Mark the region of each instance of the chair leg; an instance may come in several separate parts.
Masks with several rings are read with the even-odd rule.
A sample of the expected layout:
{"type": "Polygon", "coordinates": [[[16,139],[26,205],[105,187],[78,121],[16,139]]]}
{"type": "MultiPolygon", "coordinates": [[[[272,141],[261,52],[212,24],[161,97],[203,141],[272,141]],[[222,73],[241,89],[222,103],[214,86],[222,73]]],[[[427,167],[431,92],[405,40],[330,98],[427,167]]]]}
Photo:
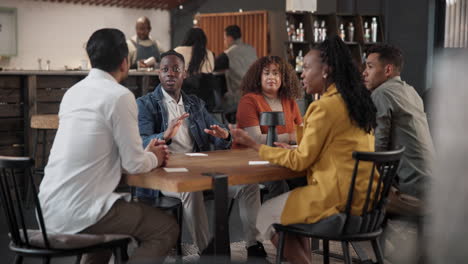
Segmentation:
{"type": "Polygon", "coordinates": [[[177,242],[176,247],[176,251],[179,256],[182,257],[182,243],[181,241],[182,237],[182,233],[183,215],[183,210],[182,205],[181,205],[176,208],[175,213],[179,227],[179,233],[177,242]]]}
{"type": "Polygon", "coordinates": [[[41,164],[41,168],[45,168],[46,164],[46,159],[47,139],[47,130],[45,129],[43,130],[42,139],[42,153],[41,164]]]}
{"type": "Polygon", "coordinates": [[[80,264],[82,257],[81,253],[79,256],[78,254],[75,260],[75,264],[80,264]]]}
{"type": "Polygon", "coordinates": [[[277,249],[276,264],[281,264],[281,260],[283,259],[283,255],[285,240],[285,232],[279,232],[279,245],[277,249]]]}
{"type": "Polygon", "coordinates": [[[375,255],[378,263],[380,264],[384,264],[383,256],[379,242],[377,239],[375,239],[371,241],[374,252],[375,255]]]}
{"type": "Polygon", "coordinates": [[[344,260],[346,264],[352,264],[352,260],[349,249],[349,242],[346,241],[342,241],[342,248],[343,252],[344,260]]]}
{"type": "Polygon", "coordinates": [[[235,202],[234,198],[232,198],[229,203],[228,215],[228,219],[230,217],[234,203],[235,202]]]}
{"type": "Polygon", "coordinates": [[[128,244],[126,244],[120,247],[120,248],[122,259],[124,262],[124,263],[129,260],[128,251],[128,244]]]}
{"type": "Polygon", "coordinates": [[[311,249],[312,251],[316,251],[320,249],[320,248],[319,244],[320,240],[315,238],[311,238],[311,249]]]}
{"type": "Polygon", "coordinates": [[[23,262],[23,256],[20,255],[16,255],[14,261],[15,264],[22,264],[23,262]]]}
{"type": "Polygon", "coordinates": [[[322,240],[323,244],[323,263],[325,264],[329,264],[329,240],[324,240],[326,239],[322,240]]]}
{"type": "Polygon", "coordinates": [[[122,258],[121,249],[116,247],[117,248],[113,248],[114,262],[114,264],[121,264],[122,262],[122,258]]]}

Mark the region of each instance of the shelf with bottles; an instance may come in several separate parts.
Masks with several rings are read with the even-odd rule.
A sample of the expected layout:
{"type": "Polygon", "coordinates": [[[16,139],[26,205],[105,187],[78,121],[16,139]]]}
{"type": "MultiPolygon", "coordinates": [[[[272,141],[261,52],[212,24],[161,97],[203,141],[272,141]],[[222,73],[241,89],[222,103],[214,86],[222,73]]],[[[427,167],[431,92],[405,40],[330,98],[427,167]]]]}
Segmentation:
{"type": "Polygon", "coordinates": [[[346,14],[336,14],[336,34],[341,37],[344,42],[348,45],[358,45],[363,42],[363,38],[362,29],[360,26],[361,20],[358,15],[346,14]]]}
{"type": "Polygon", "coordinates": [[[288,11],[286,14],[286,28],[288,39],[288,41],[295,43],[303,43],[310,42],[312,34],[311,28],[306,25],[310,25],[310,12],[303,11],[297,12],[288,11]]]}
{"type": "Polygon", "coordinates": [[[307,45],[293,45],[293,43],[288,43],[290,44],[286,45],[287,57],[288,62],[291,64],[297,73],[302,73],[303,58],[308,51],[310,50],[310,46],[308,42],[307,45]]]}
{"type": "Polygon", "coordinates": [[[382,21],[381,16],[377,15],[361,15],[360,17],[361,21],[360,24],[362,28],[362,43],[365,45],[372,45],[376,43],[383,43],[384,41],[384,30],[382,21]]]}
{"type": "Polygon", "coordinates": [[[332,33],[336,31],[336,22],[334,18],[334,15],[326,14],[310,13],[310,17],[311,17],[310,21],[311,23],[309,24],[311,29],[311,42],[312,44],[316,44],[324,41],[329,34],[334,34],[332,33]]]}

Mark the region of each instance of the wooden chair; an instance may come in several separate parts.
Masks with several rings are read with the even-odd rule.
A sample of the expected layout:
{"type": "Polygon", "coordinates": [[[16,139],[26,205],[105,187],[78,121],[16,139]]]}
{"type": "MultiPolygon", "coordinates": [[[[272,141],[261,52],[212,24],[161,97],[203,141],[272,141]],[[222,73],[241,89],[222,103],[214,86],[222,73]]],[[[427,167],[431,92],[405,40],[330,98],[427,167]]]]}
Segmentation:
{"type": "Polygon", "coordinates": [[[39,160],[37,155],[39,143],[39,138],[41,138],[42,149],[41,163],[35,166],[39,166],[33,170],[35,175],[44,176],[44,168],[46,164],[48,155],[47,154],[47,149],[49,144],[47,135],[58,129],[59,119],[57,114],[46,114],[44,115],[33,115],[31,118],[30,127],[37,130],[34,137],[34,142],[32,156],[35,161],[39,160]]]}
{"type": "Polygon", "coordinates": [[[108,234],[101,235],[83,234],[53,234],[47,233],[37,192],[32,175],[27,173],[30,182],[36,208],[37,218],[39,229],[28,229],[33,226],[30,223],[35,221],[28,221],[25,217],[25,207],[21,201],[19,183],[19,172],[30,170],[34,167],[34,160],[28,157],[12,157],[0,156],[0,195],[2,207],[4,211],[9,230],[9,235],[11,239],[10,250],[16,254],[15,263],[22,263],[24,257],[42,258],[45,264],[49,263],[52,258],[73,256],[77,256],[76,263],[80,263],[82,255],[93,252],[107,250],[111,250],[115,257],[115,263],[120,263],[128,259],[126,251],[128,243],[132,240],[131,236],[126,235],[108,234]]]}
{"type": "Polygon", "coordinates": [[[183,91],[188,94],[197,96],[205,102],[205,107],[209,113],[215,116],[219,116],[220,122],[224,124],[227,124],[224,114],[223,105],[223,95],[227,90],[224,75],[209,73],[200,73],[187,77],[184,81],[182,88],[183,91]]]}
{"type": "Polygon", "coordinates": [[[382,227],[385,216],[385,206],[392,182],[395,177],[399,162],[405,148],[398,149],[400,150],[381,152],[353,152],[352,156],[356,160],[354,170],[351,179],[345,211],[341,213],[334,215],[312,224],[294,224],[290,225],[272,224],[279,235],[279,245],[277,251],[277,256],[276,263],[281,263],[286,233],[317,239],[323,240],[323,255],[324,263],[329,264],[329,241],[341,241],[345,263],[351,264],[352,260],[349,249],[349,243],[356,241],[370,241],[371,243],[378,263],[383,264],[383,258],[378,239],[382,232],[382,227]],[[373,162],[372,170],[369,176],[369,181],[364,206],[359,216],[351,215],[351,207],[354,195],[357,174],[360,162],[373,162]],[[375,185],[377,190],[372,193],[372,187],[374,182],[374,178],[376,167],[380,175],[375,185]]]}

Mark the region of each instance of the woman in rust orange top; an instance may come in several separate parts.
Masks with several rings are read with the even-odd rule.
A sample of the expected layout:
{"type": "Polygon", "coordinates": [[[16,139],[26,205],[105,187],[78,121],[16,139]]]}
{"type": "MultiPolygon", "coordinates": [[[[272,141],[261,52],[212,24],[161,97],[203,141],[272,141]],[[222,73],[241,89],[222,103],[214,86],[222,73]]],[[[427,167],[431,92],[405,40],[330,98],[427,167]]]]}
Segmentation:
{"type": "MultiPolygon", "coordinates": [[[[259,125],[260,115],[263,112],[276,111],[284,112],[285,121],[285,125],[277,126],[278,142],[295,144],[296,139],[295,134],[295,125],[302,125],[302,118],[297,104],[295,100],[298,96],[300,90],[299,81],[295,72],[290,65],[278,56],[265,56],[254,62],[249,69],[243,79],[241,86],[244,95],[239,102],[236,117],[237,123],[237,127],[246,131],[257,143],[262,144],[266,142],[268,127],[259,125]]],[[[269,193],[267,198],[274,197],[288,190],[288,185],[283,181],[265,183],[269,193]]],[[[294,182],[290,183],[291,187],[302,184],[294,182]]],[[[234,143],[234,148],[239,146],[234,143]]]]}

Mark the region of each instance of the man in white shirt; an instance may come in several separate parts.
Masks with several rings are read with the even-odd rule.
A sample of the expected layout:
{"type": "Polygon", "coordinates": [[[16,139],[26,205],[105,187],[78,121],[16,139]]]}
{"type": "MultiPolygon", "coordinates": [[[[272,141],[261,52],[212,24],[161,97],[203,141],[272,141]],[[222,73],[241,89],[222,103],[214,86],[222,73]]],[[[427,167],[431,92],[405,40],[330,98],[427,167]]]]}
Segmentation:
{"type": "MultiPolygon", "coordinates": [[[[48,233],[58,233],[127,234],[137,239],[141,243],[131,257],[131,261],[155,262],[164,258],[177,240],[178,226],[172,217],[157,209],[139,203],[129,202],[129,197],[114,192],[120,180],[123,171],[130,173],[145,173],[165,163],[168,158],[168,150],[164,142],[155,140],[149,143],[147,149],[143,149],[137,126],[137,107],[134,96],[128,89],[118,83],[128,76],[128,49],[123,33],[116,29],[102,29],[93,33],[87,43],[86,49],[91,62],[92,68],[88,76],[73,86],[65,93],[60,106],[59,116],[60,124],[51,151],[44,178],[40,186],[39,196],[48,233]]],[[[87,255],[84,263],[107,263],[110,256],[107,252],[87,255]]]]}
{"type": "Polygon", "coordinates": [[[151,25],[150,20],[146,17],[139,17],[136,23],[135,29],[137,34],[133,36],[127,40],[127,44],[129,49],[129,58],[130,68],[135,69],[139,67],[151,67],[160,61],[160,46],[158,41],[151,39],[150,34],[151,29],[151,25]]]}
{"type": "MultiPolygon", "coordinates": [[[[181,91],[182,84],[186,74],[184,68],[184,56],[172,50],[161,55],[161,60],[159,77],[161,82],[153,92],[137,99],[139,131],[145,145],[154,139],[161,139],[166,141],[171,152],[176,153],[198,152],[211,150],[211,144],[217,150],[230,149],[232,142],[229,131],[220,124],[206,109],[202,100],[193,95],[188,95],[181,91]]],[[[256,240],[258,231],[255,225],[260,202],[259,188],[257,184],[245,185],[228,186],[228,196],[236,198],[239,202],[239,211],[246,238],[248,257],[265,257],[266,253],[261,243],[256,240]]],[[[202,192],[179,193],[163,192],[167,196],[181,198],[184,210],[183,215],[194,242],[202,253],[207,254],[213,252],[213,245],[208,226],[208,222],[202,192]]],[[[137,196],[148,199],[157,197],[155,191],[138,187],[137,196]]]]}

